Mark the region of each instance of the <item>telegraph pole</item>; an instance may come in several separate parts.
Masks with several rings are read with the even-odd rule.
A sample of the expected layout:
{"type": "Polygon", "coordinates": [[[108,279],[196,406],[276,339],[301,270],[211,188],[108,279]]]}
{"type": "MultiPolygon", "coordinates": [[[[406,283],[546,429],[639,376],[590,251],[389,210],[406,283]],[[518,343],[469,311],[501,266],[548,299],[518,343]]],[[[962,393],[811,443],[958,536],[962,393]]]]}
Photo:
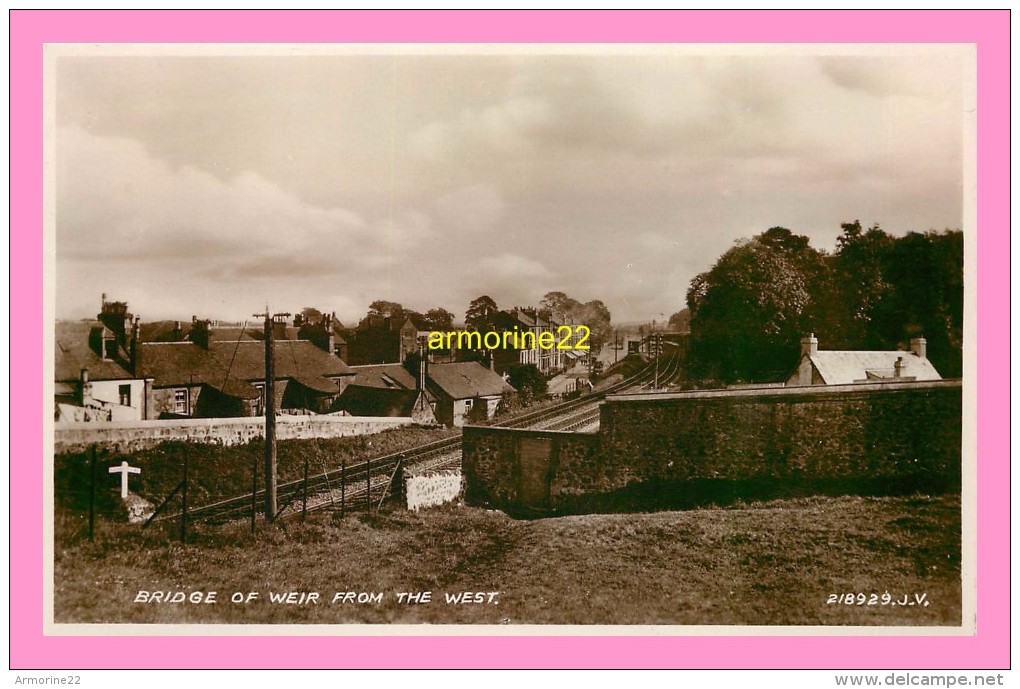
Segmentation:
{"type": "Polygon", "coordinates": [[[267,304],[266,313],[253,315],[257,317],[264,317],[265,359],[265,385],[264,390],[265,428],[265,517],[267,522],[272,522],[277,514],[277,460],[275,402],[275,348],[273,328],[274,319],[278,317],[290,317],[289,313],[271,314],[267,304]]]}

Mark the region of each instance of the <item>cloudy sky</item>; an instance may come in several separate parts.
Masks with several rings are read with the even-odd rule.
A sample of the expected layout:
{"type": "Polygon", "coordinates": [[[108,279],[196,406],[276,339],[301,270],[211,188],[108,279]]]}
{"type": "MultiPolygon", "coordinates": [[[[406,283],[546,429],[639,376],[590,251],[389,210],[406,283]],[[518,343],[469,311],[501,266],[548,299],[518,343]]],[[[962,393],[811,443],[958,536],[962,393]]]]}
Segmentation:
{"type": "Polygon", "coordinates": [[[146,319],[205,317],[241,320],[269,303],[274,310],[334,309],[345,322],[356,321],[376,298],[422,310],[441,305],[462,319],[470,299],[488,293],[502,307],[536,303],[544,293],[558,289],[582,301],[602,299],[617,321],[650,320],[683,308],[688,282],[736,241],[779,224],[810,237],[814,246],[831,251],[842,221],[857,219],[895,233],[962,227],[964,92],[969,63],[958,49],[807,54],[635,49],[619,52],[587,47],[527,52],[398,54],[378,48],[371,54],[302,54],[303,47],[267,55],[62,55],[54,60],[56,315],[64,319],[95,315],[103,291],[146,319]]]}

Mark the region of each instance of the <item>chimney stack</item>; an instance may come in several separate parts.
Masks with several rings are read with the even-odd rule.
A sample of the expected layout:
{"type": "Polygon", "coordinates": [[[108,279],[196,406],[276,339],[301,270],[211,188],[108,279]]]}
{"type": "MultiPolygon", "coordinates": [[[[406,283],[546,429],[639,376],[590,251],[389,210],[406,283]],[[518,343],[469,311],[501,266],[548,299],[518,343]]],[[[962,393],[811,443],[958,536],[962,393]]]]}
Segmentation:
{"type": "Polygon", "coordinates": [[[214,340],[214,336],[211,330],[211,322],[208,320],[198,320],[193,318],[193,325],[189,335],[191,341],[206,349],[210,348],[211,344],[214,340]]]}
{"type": "Polygon", "coordinates": [[[921,337],[910,339],[910,350],[917,356],[922,359],[926,359],[926,340],[923,336],[921,337]]]}
{"type": "Polygon", "coordinates": [[[173,330],[172,335],[172,341],[177,342],[181,341],[183,339],[183,335],[182,326],[180,321],[175,321],[173,330]]]}
{"type": "Polygon", "coordinates": [[[287,333],[287,325],[286,316],[280,315],[273,318],[273,324],[272,322],[274,340],[280,341],[289,339],[287,333]]]}
{"type": "Polygon", "coordinates": [[[898,357],[894,365],[894,377],[898,378],[902,377],[902,370],[904,366],[903,357],[898,357]]]}
{"type": "Polygon", "coordinates": [[[812,356],[818,353],[818,340],[811,332],[809,335],[801,339],[800,343],[801,345],[801,352],[802,356],[812,356]]]}

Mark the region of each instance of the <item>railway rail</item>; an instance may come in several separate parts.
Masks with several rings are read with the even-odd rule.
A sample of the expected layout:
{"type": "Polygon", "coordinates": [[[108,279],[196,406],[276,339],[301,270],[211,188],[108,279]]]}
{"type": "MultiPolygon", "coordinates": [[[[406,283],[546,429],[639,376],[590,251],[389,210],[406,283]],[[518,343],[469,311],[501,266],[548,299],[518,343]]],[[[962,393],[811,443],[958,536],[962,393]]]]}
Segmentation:
{"type": "MultiPolygon", "coordinates": [[[[326,509],[341,513],[374,508],[392,496],[400,484],[400,470],[405,469],[424,471],[457,467],[461,457],[461,437],[453,437],[333,469],[327,469],[303,479],[281,483],[277,487],[279,509],[277,518],[286,518],[326,509]]],[[[602,390],[532,412],[519,415],[498,426],[508,428],[558,430],[588,430],[598,423],[599,404],[606,396],[634,388],[643,389],[654,382],[656,364],[653,360],[636,373],[602,390]]],[[[244,519],[252,519],[264,502],[265,490],[257,490],[243,495],[188,509],[187,520],[215,524],[244,519]]],[[[662,388],[679,376],[679,358],[675,356],[660,358],[659,383],[662,388]]],[[[154,515],[154,521],[181,519],[180,512],[154,515]]]]}

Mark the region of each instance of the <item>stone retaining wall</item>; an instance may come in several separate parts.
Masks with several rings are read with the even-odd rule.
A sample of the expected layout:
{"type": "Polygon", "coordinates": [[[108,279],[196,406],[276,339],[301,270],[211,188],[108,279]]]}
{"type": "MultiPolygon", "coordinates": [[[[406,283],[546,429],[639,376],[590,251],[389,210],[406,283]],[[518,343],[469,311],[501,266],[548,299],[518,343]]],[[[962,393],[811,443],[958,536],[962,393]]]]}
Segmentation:
{"type": "Polygon", "coordinates": [[[836,490],[857,486],[931,485],[959,489],[961,471],[962,385],[960,380],[708,391],[610,396],[602,405],[599,434],[586,434],[479,427],[465,427],[463,449],[466,500],[470,503],[525,513],[592,509],[612,502],[591,497],[615,494],[632,503],[656,491],[719,491],[724,494],[762,485],[824,487],[836,490]]]}

